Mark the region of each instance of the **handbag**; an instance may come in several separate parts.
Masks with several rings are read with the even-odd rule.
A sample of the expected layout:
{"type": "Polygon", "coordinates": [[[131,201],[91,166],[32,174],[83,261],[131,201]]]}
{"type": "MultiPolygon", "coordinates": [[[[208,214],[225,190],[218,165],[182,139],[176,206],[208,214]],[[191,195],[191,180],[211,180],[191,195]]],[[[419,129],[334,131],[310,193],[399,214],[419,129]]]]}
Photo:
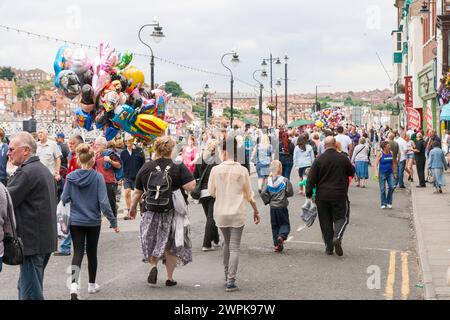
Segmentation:
{"type": "Polygon", "coordinates": [[[7,210],[8,218],[11,224],[12,235],[5,235],[3,240],[4,248],[4,254],[2,260],[2,262],[8,265],[19,265],[23,263],[24,256],[23,249],[23,244],[21,239],[17,236],[15,223],[13,211],[11,204],[11,199],[8,193],[6,193],[7,199],[7,210]]]}
{"type": "Polygon", "coordinates": [[[207,165],[200,178],[197,182],[196,186],[192,192],[191,190],[191,197],[195,200],[199,200],[201,197],[202,183],[208,169],[209,165],[207,165]]]}

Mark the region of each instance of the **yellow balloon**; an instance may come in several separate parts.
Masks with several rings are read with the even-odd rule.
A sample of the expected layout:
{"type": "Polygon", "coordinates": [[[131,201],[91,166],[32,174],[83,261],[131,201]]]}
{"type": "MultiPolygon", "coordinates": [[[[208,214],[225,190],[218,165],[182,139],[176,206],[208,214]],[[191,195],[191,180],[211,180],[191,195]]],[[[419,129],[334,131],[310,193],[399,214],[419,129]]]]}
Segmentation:
{"type": "Polygon", "coordinates": [[[139,114],[136,119],[135,126],[139,128],[142,131],[148,134],[152,134],[156,136],[158,136],[162,134],[167,129],[168,125],[169,124],[165,121],[160,119],[155,116],[146,114],[139,114]]]}
{"type": "Polygon", "coordinates": [[[139,88],[143,85],[144,81],[144,73],[139,69],[133,66],[130,66],[121,72],[122,75],[128,80],[132,80],[132,81],[131,85],[127,88],[127,92],[129,92],[129,93],[134,90],[137,85],[139,88]]]}
{"type": "Polygon", "coordinates": [[[316,121],[315,124],[315,126],[320,128],[324,126],[324,123],[321,121],[316,121]]]}

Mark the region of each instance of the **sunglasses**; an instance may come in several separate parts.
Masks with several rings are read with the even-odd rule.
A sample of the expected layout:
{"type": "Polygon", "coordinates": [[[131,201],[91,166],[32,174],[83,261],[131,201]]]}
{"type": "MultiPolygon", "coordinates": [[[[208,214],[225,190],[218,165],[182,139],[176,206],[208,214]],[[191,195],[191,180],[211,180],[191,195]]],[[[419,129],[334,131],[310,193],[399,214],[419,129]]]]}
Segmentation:
{"type": "Polygon", "coordinates": [[[18,146],[20,147],[12,148],[10,147],[8,150],[8,152],[12,153],[13,152],[17,149],[20,148],[27,148],[27,146],[18,146]]]}

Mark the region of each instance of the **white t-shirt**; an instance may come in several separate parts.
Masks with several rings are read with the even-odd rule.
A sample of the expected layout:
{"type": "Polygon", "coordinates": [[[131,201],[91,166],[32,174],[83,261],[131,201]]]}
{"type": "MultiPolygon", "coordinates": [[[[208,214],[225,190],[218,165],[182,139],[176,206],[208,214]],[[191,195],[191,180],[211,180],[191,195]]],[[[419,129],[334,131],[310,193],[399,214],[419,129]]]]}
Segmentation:
{"type": "Polygon", "coordinates": [[[398,143],[400,156],[400,161],[402,161],[406,160],[407,144],[407,142],[402,138],[400,137],[395,140],[398,143]]]}
{"type": "Polygon", "coordinates": [[[56,163],[56,159],[61,157],[62,156],[61,151],[56,142],[50,140],[46,140],[48,141],[44,145],[42,142],[38,142],[37,145],[37,153],[36,153],[42,163],[49,169],[53,176],[54,173],[55,175],[56,163]]]}
{"type": "Polygon", "coordinates": [[[350,137],[346,135],[342,134],[339,134],[335,137],[336,141],[340,142],[340,143],[342,147],[342,151],[348,154],[349,154],[349,147],[352,143],[352,141],[350,137]]]}

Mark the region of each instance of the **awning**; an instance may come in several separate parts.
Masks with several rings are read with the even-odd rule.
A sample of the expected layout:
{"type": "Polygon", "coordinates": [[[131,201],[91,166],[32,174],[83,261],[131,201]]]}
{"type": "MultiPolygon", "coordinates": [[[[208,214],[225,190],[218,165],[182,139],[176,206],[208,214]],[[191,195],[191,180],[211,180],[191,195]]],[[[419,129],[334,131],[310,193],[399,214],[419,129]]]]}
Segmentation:
{"type": "Polygon", "coordinates": [[[289,124],[288,123],[288,127],[295,128],[295,127],[299,127],[301,126],[314,124],[314,121],[302,119],[299,119],[295,120],[289,124]]]}
{"type": "Polygon", "coordinates": [[[447,105],[442,106],[442,109],[440,115],[440,121],[450,121],[450,103],[446,104],[447,105]]]}
{"type": "Polygon", "coordinates": [[[248,118],[244,118],[243,121],[244,123],[252,125],[256,125],[258,121],[256,119],[248,118]]]}

